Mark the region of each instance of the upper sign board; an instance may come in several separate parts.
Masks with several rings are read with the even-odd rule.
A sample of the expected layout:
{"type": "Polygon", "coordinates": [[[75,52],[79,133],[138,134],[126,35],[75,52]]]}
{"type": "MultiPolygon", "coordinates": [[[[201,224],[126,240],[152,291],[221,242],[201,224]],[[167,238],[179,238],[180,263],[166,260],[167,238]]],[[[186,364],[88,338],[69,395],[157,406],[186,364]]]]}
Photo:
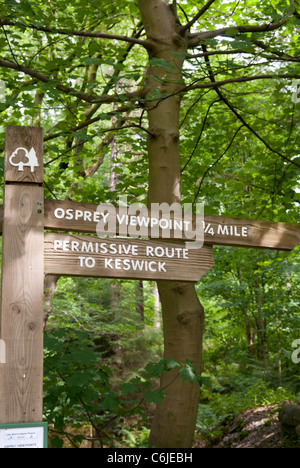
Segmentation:
{"type": "Polygon", "coordinates": [[[5,144],[5,182],[11,182],[34,183],[43,184],[43,129],[39,127],[29,127],[7,126],[5,144]]]}
{"type": "Polygon", "coordinates": [[[183,240],[192,242],[200,238],[199,229],[202,230],[204,244],[273,249],[290,251],[300,243],[300,227],[294,224],[231,218],[218,216],[204,216],[199,224],[196,214],[185,217],[177,217],[166,220],[153,216],[150,211],[141,213],[133,212],[125,208],[112,207],[112,205],[83,203],[68,201],[49,200],[45,199],[45,228],[71,232],[96,233],[106,235],[122,235],[130,237],[141,237],[183,240]]]}

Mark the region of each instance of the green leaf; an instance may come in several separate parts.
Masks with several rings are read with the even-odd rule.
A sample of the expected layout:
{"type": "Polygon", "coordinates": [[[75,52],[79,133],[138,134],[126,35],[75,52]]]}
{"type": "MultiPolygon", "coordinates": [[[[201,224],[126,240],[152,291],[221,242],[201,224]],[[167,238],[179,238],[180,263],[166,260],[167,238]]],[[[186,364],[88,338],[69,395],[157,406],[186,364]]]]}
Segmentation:
{"type": "Polygon", "coordinates": [[[61,438],[57,436],[51,438],[51,448],[62,448],[64,443],[62,438],[61,438]]]}
{"type": "Polygon", "coordinates": [[[154,363],[150,363],[145,367],[146,373],[146,378],[157,377],[162,375],[163,371],[167,371],[173,369],[174,369],[179,366],[179,363],[174,360],[165,358],[164,358],[159,361],[160,362],[154,363]]]}
{"type": "Polygon", "coordinates": [[[239,30],[235,28],[230,28],[226,31],[225,35],[231,36],[235,36],[239,34],[239,30]]]}
{"type": "Polygon", "coordinates": [[[165,369],[168,370],[174,369],[180,366],[180,364],[176,361],[172,359],[165,359],[165,369]]]}
{"type": "Polygon", "coordinates": [[[86,58],[81,58],[81,61],[86,64],[88,65],[95,64],[100,64],[102,61],[102,59],[98,58],[88,57],[84,57],[86,58]]]}
{"type": "Polygon", "coordinates": [[[119,399],[114,393],[110,392],[104,397],[102,402],[101,405],[104,409],[114,411],[118,410],[120,404],[120,400],[119,399]]]}
{"type": "Polygon", "coordinates": [[[198,382],[198,377],[192,365],[186,364],[179,372],[182,380],[183,382],[187,381],[191,383],[195,383],[198,382]]]}
{"type": "Polygon", "coordinates": [[[160,404],[163,400],[165,397],[165,395],[162,389],[161,390],[160,388],[155,390],[146,392],[144,395],[144,397],[147,403],[151,403],[160,404]]]}
{"type": "Polygon", "coordinates": [[[135,392],[138,388],[137,384],[132,381],[125,383],[121,385],[121,390],[124,395],[135,392]]]}
{"type": "Polygon", "coordinates": [[[146,365],[148,366],[145,367],[146,373],[146,378],[156,377],[161,376],[165,368],[164,359],[163,359],[156,363],[154,363],[152,362],[146,365]]]}

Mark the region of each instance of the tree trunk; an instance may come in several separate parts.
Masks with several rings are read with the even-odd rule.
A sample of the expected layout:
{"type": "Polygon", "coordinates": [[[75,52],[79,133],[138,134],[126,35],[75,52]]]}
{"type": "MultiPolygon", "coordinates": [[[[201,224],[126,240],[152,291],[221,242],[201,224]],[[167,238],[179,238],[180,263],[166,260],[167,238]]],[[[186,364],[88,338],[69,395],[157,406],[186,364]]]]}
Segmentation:
{"type": "Polygon", "coordinates": [[[157,284],[158,283],[154,283],[153,293],[154,299],[154,306],[155,322],[155,326],[157,329],[161,329],[162,327],[161,320],[162,322],[161,313],[161,306],[158,289],[157,284]]]}
{"type": "MultiPolygon", "coordinates": [[[[204,318],[204,311],[199,301],[194,287],[188,283],[162,282],[158,284],[162,307],[164,342],[164,357],[184,363],[187,359],[194,363],[199,373],[201,368],[202,334],[204,318]]],[[[161,404],[157,406],[152,425],[150,437],[150,446],[169,448],[186,448],[191,447],[193,441],[198,405],[199,385],[183,382],[176,369],[163,374],[161,380],[161,387],[165,393],[165,397],[161,404]]]]}
{"type": "MultiPolygon", "coordinates": [[[[183,57],[187,50],[187,38],[179,34],[180,26],[173,7],[164,0],[139,0],[138,3],[148,38],[154,44],[149,52],[150,64],[145,85],[147,90],[147,105],[150,135],[148,139],[149,171],[149,184],[148,203],[172,203],[181,201],[180,178],[181,171],[179,143],[179,127],[180,93],[183,84],[182,73],[183,57]],[[165,97],[157,101],[153,98],[159,93],[165,97]]],[[[203,319],[203,309],[196,294],[194,285],[189,283],[167,282],[159,282],[158,286],[162,307],[164,338],[164,356],[184,363],[187,359],[192,360],[197,370],[200,372],[203,319]]],[[[162,404],[158,405],[153,420],[149,443],[152,446],[168,448],[191,447],[193,439],[197,413],[199,385],[183,382],[175,372],[165,372],[161,379],[161,387],[165,392],[166,396],[162,404]]]]}
{"type": "Polygon", "coordinates": [[[278,316],[276,316],[276,326],[277,334],[278,352],[278,374],[280,386],[282,383],[282,354],[281,339],[280,326],[278,318],[278,316]]]}
{"type": "Polygon", "coordinates": [[[135,291],[136,311],[139,315],[143,324],[145,319],[144,314],[144,293],[143,280],[138,280],[136,281],[135,282],[135,291]]]}

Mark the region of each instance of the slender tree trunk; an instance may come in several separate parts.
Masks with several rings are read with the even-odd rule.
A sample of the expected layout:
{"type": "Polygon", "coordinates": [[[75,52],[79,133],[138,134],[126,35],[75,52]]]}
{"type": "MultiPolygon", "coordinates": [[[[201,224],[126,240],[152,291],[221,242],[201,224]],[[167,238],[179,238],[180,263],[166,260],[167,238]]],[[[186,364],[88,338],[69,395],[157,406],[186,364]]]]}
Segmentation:
{"type": "MultiPolygon", "coordinates": [[[[255,336],[255,330],[252,331],[251,327],[251,323],[248,314],[247,309],[244,307],[242,311],[243,312],[244,320],[245,331],[247,340],[248,348],[249,355],[254,356],[255,354],[254,344],[255,336]]],[[[244,282],[242,268],[238,268],[237,275],[238,273],[239,284],[245,296],[246,292],[244,286],[244,282]]]]}
{"type": "Polygon", "coordinates": [[[157,283],[155,283],[155,285],[153,289],[154,303],[155,324],[155,326],[157,329],[161,329],[161,320],[162,322],[161,313],[161,306],[158,289],[157,287],[157,283]]]}
{"type": "Polygon", "coordinates": [[[264,362],[267,369],[268,366],[268,352],[267,329],[267,321],[265,317],[263,317],[264,290],[263,286],[262,286],[257,279],[256,286],[257,310],[258,316],[257,321],[258,327],[257,338],[258,338],[257,342],[258,358],[264,362]]]}
{"type": "Polygon", "coordinates": [[[282,384],[282,354],[281,339],[280,326],[279,321],[277,316],[276,318],[276,328],[277,332],[278,348],[278,371],[279,383],[282,384]]]}
{"type": "Polygon", "coordinates": [[[144,293],[143,280],[138,280],[136,281],[135,282],[135,292],[136,308],[136,312],[140,315],[141,321],[143,324],[144,322],[144,293]]]}
{"type": "MultiPolygon", "coordinates": [[[[181,168],[180,163],[179,132],[180,91],[183,83],[182,76],[183,55],[187,52],[187,38],[179,34],[179,25],[173,7],[164,0],[138,0],[139,6],[148,39],[152,40],[153,46],[149,52],[150,66],[146,83],[148,107],[149,130],[151,134],[148,139],[149,171],[149,183],[148,204],[166,202],[170,204],[181,201],[180,178],[181,168]],[[159,92],[165,97],[158,102],[151,98],[159,92]],[[152,59],[160,59],[159,65],[152,59]]],[[[162,307],[164,338],[164,357],[174,359],[182,363],[188,359],[192,360],[197,370],[200,372],[203,319],[203,309],[196,294],[194,285],[189,283],[159,282],[158,286],[162,307]]],[[[191,447],[193,439],[197,413],[199,385],[183,382],[175,372],[166,372],[162,377],[161,384],[166,396],[162,403],[157,406],[152,425],[149,443],[152,446],[168,448],[191,447]]]]}
{"type": "Polygon", "coordinates": [[[247,315],[247,311],[245,311],[243,312],[244,318],[245,330],[247,339],[248,349],[249,355],[254,356],[255,354],[254,343],[255,335],[255,331],[252,331],[250,321],[247,315]]]}
{"type": "MultiPolygon", "coordinates": [[[[204,318],[204,312],[196,294],[195,288],[188,283],[160,282],[159,289],[162,307],[164,342],[164,357],[184,363],[189,358],[194,364],[199,373],[201,368],[202,334],[204,318]]],[[[166,396],[162,403],[157,406],[151,429],[150,440],[150,445],[165,448],[186,448],[191,447],[193,441],[198,405],[199,385],[186,382],[182,382],[176,370],[164,373],[161,379],[161,387],[164,391],[166,396]]]]}

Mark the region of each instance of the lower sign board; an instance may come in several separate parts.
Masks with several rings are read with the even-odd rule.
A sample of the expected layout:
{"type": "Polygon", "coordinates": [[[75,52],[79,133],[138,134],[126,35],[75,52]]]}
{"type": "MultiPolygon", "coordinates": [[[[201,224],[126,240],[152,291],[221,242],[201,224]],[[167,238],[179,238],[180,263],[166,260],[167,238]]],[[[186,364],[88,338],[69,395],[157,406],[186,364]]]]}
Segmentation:
{"type": "Polygon", "coordinates": [[[214,263],[213,254],[213,248],[209,246],[204,246],[200,249],[187,249],[185,243],[162,242],[119,238],[105,238],[77,235],[70,235],[47,233],[45,237],[44,259],[45,265],[45,274],[50,274],[70,276],[85,276],[153,280],[165,280],[197,282],[212,268],[214,263]]]}

